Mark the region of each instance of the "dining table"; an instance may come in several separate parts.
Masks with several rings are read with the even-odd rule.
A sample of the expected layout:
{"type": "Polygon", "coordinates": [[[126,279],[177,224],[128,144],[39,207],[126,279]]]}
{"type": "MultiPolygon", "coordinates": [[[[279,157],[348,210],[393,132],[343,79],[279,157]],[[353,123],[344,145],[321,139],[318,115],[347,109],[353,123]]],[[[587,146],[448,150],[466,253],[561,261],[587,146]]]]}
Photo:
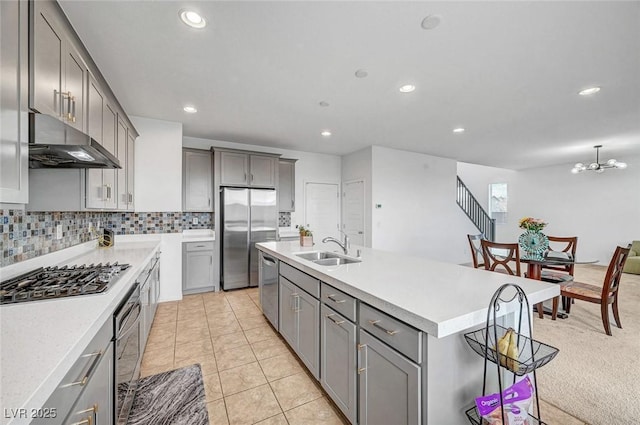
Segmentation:
{"type": "MultiPolygon", "coordinates": [[[[523,256],[520,257],[520,262],[527,264],[527,272],[526,277],[537,280],[542,280],[542,269],[546,266],[568,266],[578,264],[595,264],[599,260],[578,260],[567,253],[557,253],[554,251],[550,251],[543,256],[537,256],[533,257],[523,256]]],[[[544,314],[551,315],[553,321],[553,313],[555,310],[557,318],[565,319],[569,316],[566,312],[558,312],[560,296],[553,298],[553,304],[552,309],[542,306],[541,303],[535,306],[540,318],[544,318],[544,314]]],[[[562,282],[556,282],[559,284],[562,282]]]]}

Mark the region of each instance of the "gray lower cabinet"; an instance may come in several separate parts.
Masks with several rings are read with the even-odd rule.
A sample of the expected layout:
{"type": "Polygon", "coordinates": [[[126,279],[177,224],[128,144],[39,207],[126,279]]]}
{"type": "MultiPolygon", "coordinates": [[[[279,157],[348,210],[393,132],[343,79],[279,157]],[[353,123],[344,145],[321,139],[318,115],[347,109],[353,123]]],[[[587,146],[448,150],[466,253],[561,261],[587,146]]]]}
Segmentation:
{"type": "Polygon", "coordinates": [[[357,408],[356,401],[357,395],[356,378],[357,374],[356,363],[356,325],[322,303],[321,310],[321,374],[320,379],[321,385],[351,423],[357,423],[357,408]]]}
{"type": "Polygon", "coordinates": [[[319,353],[319,336],[320,330],[319,315],[320,305],[319,301],[282,276],[279,280],[279,318],[280,332],[315,378],[319,379],[319,353]]]}
{"type": "Polygon", "coordinates": [[[114,416],[114,381],[113,326],[112,318],[110,316],[70,369],[49,398],[37,412],[30,412],[38,415],[32,420],[31,425],[87,424],[113,425],[114,416]]]}
{"type": "Polygon", "coordinates": [[[414,424],[421,424],[421,367],[405,357],[365,331],[359,330],[360,343],[358,356],[359,378],[359,398],[358,403],[361,425],[414,424]]]}
{"type": "Polygon", "coordinates": [[[111,341],[102,356],[91,378],[88,382],[80,397],[72,409],[70,415],[64,423],[68,425],[82,424],[101,425],[111,425],[113,421],[113,393],[112,389],[114,369],[113,352],[113,344],[111,341]]]}
{"type": "Polygon", "coordinates": [[[188,242],[183,244],[183,285],[182,283],[183,294],[188,294],[211,291],[215,290],[214,281],[215,272],[214,261],[214,242],[188,242]]]}

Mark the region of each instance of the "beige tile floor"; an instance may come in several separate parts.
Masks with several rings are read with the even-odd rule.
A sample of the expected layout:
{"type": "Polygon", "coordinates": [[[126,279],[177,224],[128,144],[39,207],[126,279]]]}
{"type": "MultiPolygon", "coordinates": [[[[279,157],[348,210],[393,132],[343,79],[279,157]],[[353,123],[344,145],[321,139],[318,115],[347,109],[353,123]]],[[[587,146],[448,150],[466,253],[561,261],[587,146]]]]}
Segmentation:
{"type": "Polygon", "coordinates": [[[308,374],[284,341],[269,325],[259,309],[258,291],[256,287],[244,290],[190,295],[177,302],[160,303],[143,357],[141,375],[147,376],[200,362],[203,374],[210,425],[258,424],[263,425],[342,425],[347,423],[314,379],[308,374]]]}
{"type": "MultiPolygon", "coordinates": [[[[143,358],[141,376],[147,376],[200,362],[203,374],[210,425],[258,424],[263,425],[340,425],[348,423],[340,414],[316,381],[310,377],[281,337],[270,326],[260,311],[257,287],[225,293],[221,292],[185,296],[182,301],[161,303],[158,308],[143,358]]],[[[584,425],[582,422],[543,400],[541,406],[543,419],[550,425],[584,425]]]]}

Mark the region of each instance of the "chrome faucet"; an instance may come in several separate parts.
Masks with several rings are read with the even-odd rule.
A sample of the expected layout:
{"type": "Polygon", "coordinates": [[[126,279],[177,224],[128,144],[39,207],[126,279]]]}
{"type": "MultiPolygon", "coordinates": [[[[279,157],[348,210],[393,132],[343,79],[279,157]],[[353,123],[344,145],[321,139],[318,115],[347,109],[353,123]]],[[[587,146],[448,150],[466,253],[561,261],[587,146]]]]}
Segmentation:
{"type": "Polygon", "coordinates": [[[321,241],[324,243],[329,242],[333,242],[339,245],[340,247],[343,251],[345,255],[348,255],[348,251],[350,248],[350,242],[349,238],[346,233],[340,230],[339,230],[343,235],[344,236],[344,240],[343,241],[339,241],[338,239],[331,237],[326,237],[321,241]]]}

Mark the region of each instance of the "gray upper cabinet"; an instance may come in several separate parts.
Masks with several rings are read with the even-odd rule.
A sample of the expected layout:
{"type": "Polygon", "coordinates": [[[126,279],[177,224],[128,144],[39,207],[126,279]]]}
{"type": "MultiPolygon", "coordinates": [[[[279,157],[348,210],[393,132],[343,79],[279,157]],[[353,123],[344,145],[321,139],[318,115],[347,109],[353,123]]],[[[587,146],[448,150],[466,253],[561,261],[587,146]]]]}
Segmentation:
{"type": "Polygon", "coordinates": [[[133,132],[119,114],[116,119],[116,155],[121,165],[121,169],[116,170],[116,176],[117,184],[116,197],[117,209],[123,211],[132,211],[134,208],[134,147],[135,138],[133,132]]]}
{"type": "Polygon", "coordinates": [[[213,197],[212,193],[213,181],[212,165],[213,161],[211,151],[188,149],[183,149],[183,211],[191,211],[198,212],[213,211],[213,197]]]}
{"type": "Polygon", "coordinates": [[[276,188],[277,177],[278,173],[278,159],[277,155],[258,154],[253,153],[236,151],[220,151],[220,186],[227,186],[257,187],[272,188],[276,188]]]}
{"type": "Polygon", "coordinates": [[[126,183],[127,190],[126,194],[127,198],[127,210],[133,211],[135,206],[134,180],[135,158],[135,140],[136,136],[131,128],[128,128],[127,133],[128,140],[127,143],[126,167],[127,172],[126,183]]]}
{"type": "Polygon", "coordinates": [[[248,157],[246,154],[234,152],[226,152],[222,151],[220,157],[221,158],[220,167],[221,176],[220,183],[221,185],[240,186],[247,186],[249,177],[248,172],[249,166],[248,157]]]}
{"type": "Polygon", "coordinates": [[[33,110],[57,117],[80,130],[85,132],[84,107],[84,102],[87,92],[87,66],[71,42],[66,27],[60,18],[56,3],[42,1],[31,2],[33,9],[32,63],[30,80],[31,88],[30,106],[33,110]]]}
{"type": "Polygon", "coordinates": [[[28,3],[17,0],[10,1],[0,1],[0,54],[2,58],[2,77],[0,81],[0,104],[2,112],[2,121],[0,129],[0,203],[17,203],[24,204],[28,202],[28,85],[26,84],[28,72],[28,3]]]}
{"type": "Polygon", "coordinates": [[[277,188],[278,208],[280,212],[286,212],[295,211],[295,162],[298,160],[292,159],[280,159],[279,162],[278,184],[277,188]]]}
{"type": "MultiPolygon", "coordinates": [[[[107,102],[101,88],[92,76],[90,76],[87,103],[87,133],[106,148],[109,152],[115,155],[116,151],[116,113],[107,102]]],[[[113,169],[86,169],[86,208],[93,209],[117,209],[116,194],[116,179],[117,171],[113,169]]]]}
{"type": "Polygon", "coordinates": [[[128,140],[127,133],[127,128],[123,121],[116,119],[116,155],[122,168],[117,170],[117,208],[120,210],[126,210],[128,205],[127,184],[127,144],[128,140]]]}
{"type": "Polygon", "coordinates": [[[251,154],[249,157],[250,166],[249,181],[250,186],[269,187],[275,187],[276,183],[278,163],[278,158],[276,157],[251,154]]]}
{"type": "MultiPolygon", "coordinates": [[[[28,119],[28,110],[53,116],[87,134],[118,158],[123,169],[47,169],[31,170],[25,177],[31,197],[25,201],[27,211],[82,211],[88,209],[113,210],[134,210],[134,141],[138,134],[107,83],[57,2],[53,0],[39,0],[19,3],[26,3],[28,11],[26,17],[28,25],[23,26],[28,42],[25,55],[28,59],[26,76],[22,78],[28,106],[24,112],[28,119]]],[[[15,185],[8,176],[16,177],[16,170],[7,165],[12,161],[6,152],[3,119],[2,184],[15,185]]],[[[9,31],[12,27],[5,24],[5,14],[3,8],[3,53],[3,96],[4,100],[5,27],[9,31]]],[[[24,149],[24,157],[28,168],[28,150],[24,149]]],[[[28,133],[24,133],[26,147],[28,148],[28,133]]],[[[4,119],[5,103],[3,99],[2,109],[4,119]]],[[[1,202],[12,202],[2,196],[1,202]]],[[[28,120],[24,119],[24,125],[28,130],[28,120]]]]}

